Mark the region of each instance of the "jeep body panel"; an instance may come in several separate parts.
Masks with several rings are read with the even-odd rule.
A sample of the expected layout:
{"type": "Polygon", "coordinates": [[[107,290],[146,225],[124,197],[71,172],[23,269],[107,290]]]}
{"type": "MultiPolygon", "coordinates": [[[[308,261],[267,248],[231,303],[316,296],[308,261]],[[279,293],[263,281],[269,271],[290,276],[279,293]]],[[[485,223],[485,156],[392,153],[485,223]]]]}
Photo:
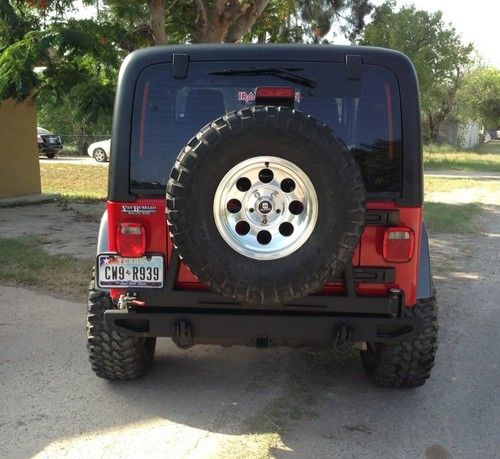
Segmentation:
{"type": "MultiPolygon", "coordinates": [[[[389,282],[358,282],[356,286],[356,294],[361,296],[384,295],[390,288],[399,288],[405,292],[404,304],[408,307],[414,306],[416,300],[417,278],[420,248],[422,207],[398,207],[389,202],[367,202],[367,210],[395,211],[398,216],[398,223],[412,228],[415,234],[415,247],[413,259],[409,262],[392,264],[384,262],[380,254],[386,225],[380,224],[366,226],[361,242],[354,254],[352,261],[353,267],[372,268],[392,268],[395,273],[394,280],[389,282]]],[[[172,263],[172,257],[173,245],[169,237],[165,217],[165,199],[139,199],[131,206],[130,202],[108,202],[109,240],[109,251],[116,252],[114,232],[120,222],[135,222],[144,224],[148,236],[146,243],[146,253],[163,254],[166,268],[172,263]],[[127,212],[128,207],[142,208],[152,206],[156,210],[151,214],[145,215],[138,212],[133,213],[127,212]]],[[[206,286],[200,283],[190,270],[181,262],[176,274],[175,281],[173,288],[177,290],[207,290],[206,286]]],[[[141,297],[147,299],[146,304],[153,306],[161,306],[161,290],[154,292],[149,289],[133,289],[138,291],[141,297]]],[[[341,295],[346,291],[345,284],[341,281],[328,283],[320,293],[324,294],[341,295]]],[[[123,293],[117,290],[116,296],[123,293]]]]}

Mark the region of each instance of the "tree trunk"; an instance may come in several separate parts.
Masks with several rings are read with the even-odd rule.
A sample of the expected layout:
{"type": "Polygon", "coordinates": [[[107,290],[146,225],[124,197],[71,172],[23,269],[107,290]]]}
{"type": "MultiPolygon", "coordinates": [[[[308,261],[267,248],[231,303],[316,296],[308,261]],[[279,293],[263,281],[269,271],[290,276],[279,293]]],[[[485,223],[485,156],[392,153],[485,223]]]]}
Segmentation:
{"type": "Polygon", "coordinates": [[[163,45],[167,44],[167,38],[165,28],[165,0],[148,0],[148,3],[150,15],[151,28],[153,32],[154,44],[157,45],[163,45]]]}
{"type": "Polygon", "coordinates": [[[436,128],[433,117],[430,113],[428,116],[429,126],[429,143],[435,143],[437,142],[438,132],[438,128],[436,128]]]}
{"type": "Polygon", "coordinates": [[[204,0],[196,0],[195,4],[197,9],[198,15],[195,23],[196,31],[194,42],[201,43],[218,43],[222,42],[230,24],[234,20],[230,15],[239,16],[240,5],[238,0],[214,0],[213,5],[210,12],[204,0]]]}
{"type": "Polygon", "coordinates": [[[456,74],[453,81],[441,103],[439,108],[433,114],[429,113],[429,130],[430,140],[432,143],[436,143],[439,135],[439,130],[443,122],[448,118],[452,111],[454,106],[458,90],[463,80],[459,66],[456,69],[456,74]]]}
{"type": "Polygon", "coordinates": [[[211,8],[209,9],[205,0],[195,0],[197,12],[197,18],[195,23],[196,33],[194,38],[194,42],[201,43],[217,43],[224,42],[234,43],[240,41],[243,37],[253,25],[258,17],[260,16],[270,0],[253,0],[248,3],[238,0],[214,0],[211,8]]]}
{"type": "Polygon", "coordinates": [[[235,20],[225,38],[225,42],[230,43],[235,43],[241,40],[245,34],[249,31],[270,1],[271,0],[254,0],[246,10],[246,11],[235,20]]]}

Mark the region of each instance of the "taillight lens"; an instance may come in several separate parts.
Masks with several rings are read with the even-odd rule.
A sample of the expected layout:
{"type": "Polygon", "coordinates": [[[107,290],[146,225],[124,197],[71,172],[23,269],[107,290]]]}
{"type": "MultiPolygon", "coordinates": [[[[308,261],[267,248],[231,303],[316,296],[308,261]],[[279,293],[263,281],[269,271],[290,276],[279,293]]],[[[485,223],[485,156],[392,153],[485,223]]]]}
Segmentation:
{"type": "Polygon", "coordinates": [[[407,227],[390,227],[385,231],[383,246],[383,257],[385,261],[392,263],[397,263],[408,262],[413,258],[414,252],[415,238],[413,230],[407,227]]]}
{"type": "Polygon", "coordinates": [[[116,237],[116,244],[117,252],[120,256],[127,257],[132,257],[136,258],[144,255],[146,247],[146,241],[145,230],[142,224],[138,223],[120,223],[117,228],[116,237]]]}

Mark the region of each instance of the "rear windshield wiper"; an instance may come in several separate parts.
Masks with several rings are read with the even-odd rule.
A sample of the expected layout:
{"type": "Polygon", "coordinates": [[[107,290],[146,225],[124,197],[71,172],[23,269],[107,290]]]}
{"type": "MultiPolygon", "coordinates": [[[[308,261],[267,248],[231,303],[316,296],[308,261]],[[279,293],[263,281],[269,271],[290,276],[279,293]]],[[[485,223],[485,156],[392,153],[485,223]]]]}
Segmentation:
{"type": "Polygon", "coordinates": [[[303,68],[288,68],[271,67],[267,68],[257,68],[235,69],[231,69],[209,72],[209,75],[235,75],[254,76],[269,75],[307,87],[312,88],[316,87],[317,81],[292,73],[295,71],[303,70],[303,68]]]}

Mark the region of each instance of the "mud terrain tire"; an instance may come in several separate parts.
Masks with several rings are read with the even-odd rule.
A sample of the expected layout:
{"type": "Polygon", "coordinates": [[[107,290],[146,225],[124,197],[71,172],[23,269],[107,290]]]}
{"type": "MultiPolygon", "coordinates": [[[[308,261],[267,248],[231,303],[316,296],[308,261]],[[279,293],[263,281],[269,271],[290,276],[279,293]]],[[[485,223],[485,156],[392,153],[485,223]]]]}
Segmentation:
{"type": "Polygon", "coordinates": [[[89,290],[87,322],[87,346],[92,367],[97,376],[110,380],[131,380],[139,378],[147,372],[153,360],[156,342],[156,338],[147,338],[128,336],[108,329],[104,316],[105,311],[114,307],[109,295],[103,291],[96,290],[93,278],[89,290]]]}
{"type": "Polygon", "coordinates": [[[412,339],[393,344],[369,343],[367,351],[361,351],[361,358],[364,369],[374,383],[379,386],[386,387],[404,387],[408,388],[422,386],[429,377],[433,366],[437,349],[438,337],[437,305],[435,296],[430,298],[418,300],[414,308],[414,312],[423,318],[423,329],[420,334],[412,339]]]}
{"type": "Polygon", "coordinates": [[[272,304],[289,302],[319,290],[329,280],[341,274],[346,263],[350,261],[364,227],[365,195],[363,180],[353,156],[329,128],[313,118],[300,112],[283,107],[254,107],[229,113],[206,126],[192,138],[178,156],[167,185],[167,211],[170,234],[184,261],[198,279],[220,294],[251,304],[272,304]],[[314,186],[318,206],[317,219],[311,233],[302,245],[291,253],[274,259],[255,259],[237,252],[224,240],[216,224],[214,214],[214,201],[219,185],[229,171],[257,157],[270,157],[279,159],[298,168],[314,186]]]}

